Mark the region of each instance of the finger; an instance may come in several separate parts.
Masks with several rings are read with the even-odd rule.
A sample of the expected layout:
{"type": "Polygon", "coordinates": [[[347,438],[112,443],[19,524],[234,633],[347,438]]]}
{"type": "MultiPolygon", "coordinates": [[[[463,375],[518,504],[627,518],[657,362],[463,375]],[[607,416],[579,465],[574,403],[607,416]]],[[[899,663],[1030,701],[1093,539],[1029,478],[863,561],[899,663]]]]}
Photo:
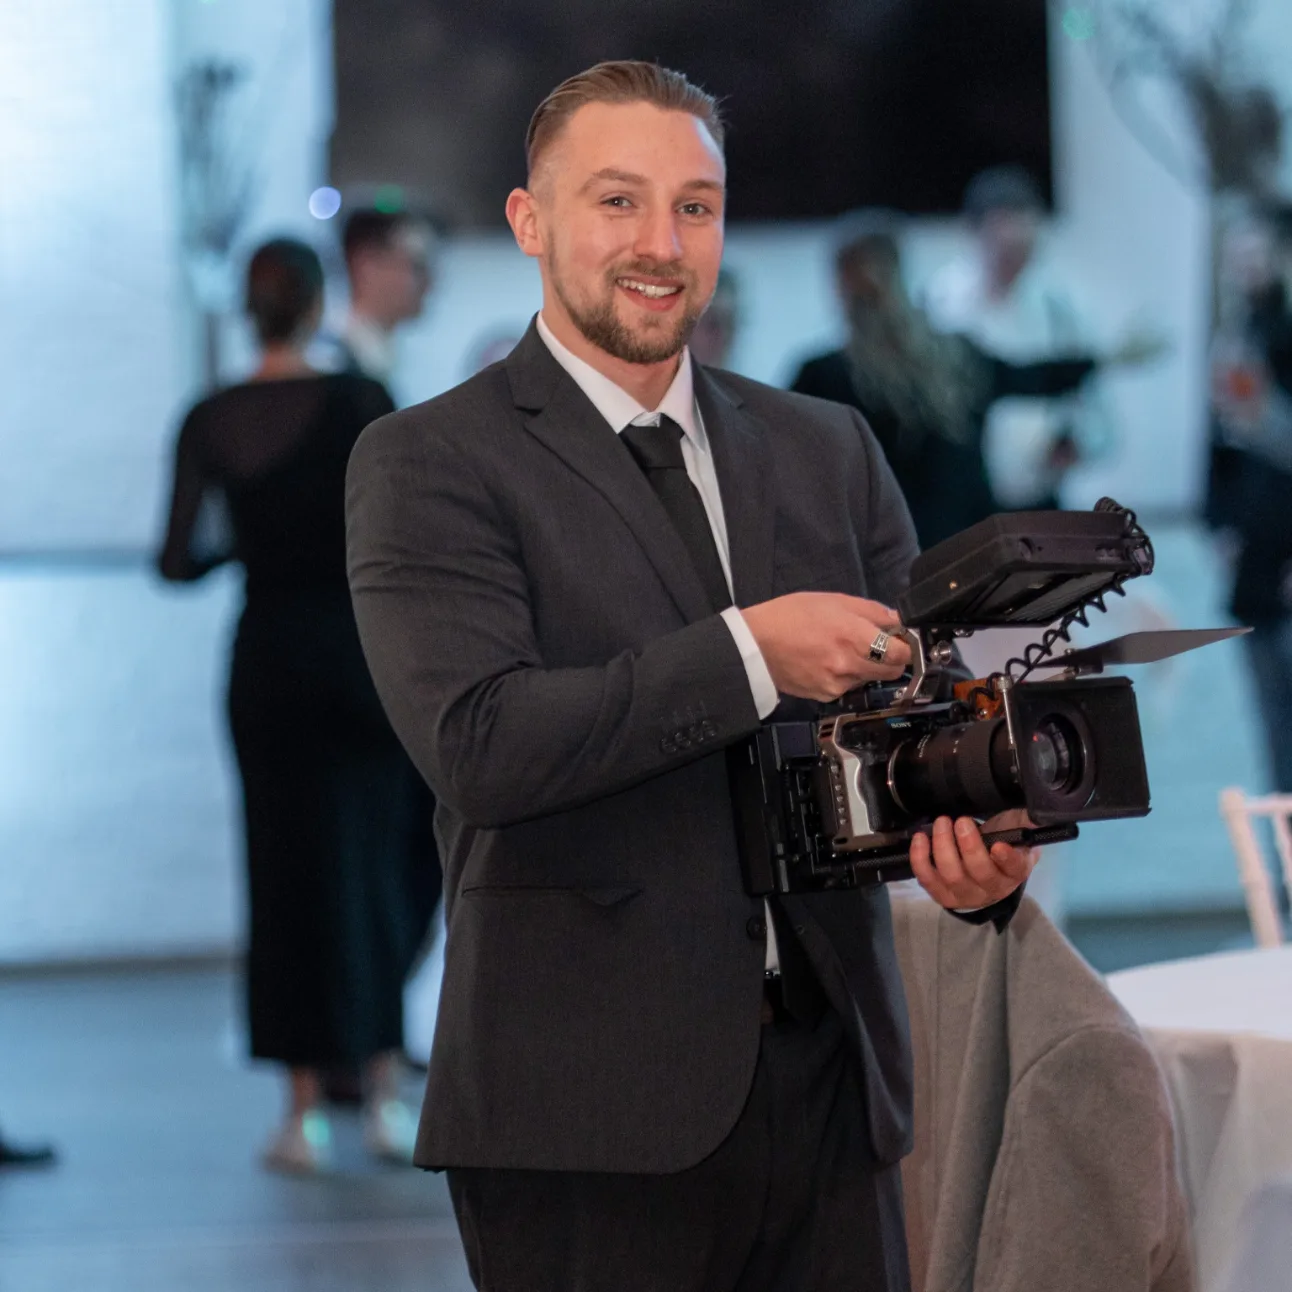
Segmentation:
{"type": "Polygon", "coordinates": [[[846,597],[846,607],[852,613],[885,627],[900,626],[900,615],[897,610],[884,604],[867,598],[846,597]]]}
{"type": "MultiPolygon", "coordinates": [[[[968,871],[961,842],[949,817],[944,817],[935,822],[933,841],[933,854],[939,875],[955,897],[955,906],[972,909],[987,905],[993,900],[991,881],[983,882],[983,875],[968,871]]],[[[990,858],[987,863],[991,868],[990,858]]]]}
{"type": "Polygon", "coordinates": [[[944,882],[953,888],[958,888],[966,878],[963,863],[956,842],[950,817],[942,816],[935,820],[932,833],[932,856],[938,872],[944,882]]]}
{"type": "Polygon", "coordinates": [[[857,635],[849,637],[849,644],[855,653],[858,662],[870,668],[879,667],[886,669],[896,668],[898,676],[910,664],[912,653],[909,644],[899,636],[889,634],[882,661],[873,660],[870,653],[871,647],[885,630],[868,619],[859,619],[857,635]]]}
{"type": "Polygon", "coordinates": [[[999,872],[1013,881],[1015,887],[1027,879],[1039,859],[1039,848],[1021,848],[997,842],[991,849],[991,859],[999,872]]]}
{"type": "Polygon", "coordinates": [[[1034,829],[1036,825],[1031,820],[1025,808],[1015,808],[1006,810],[991,817],[983,823],[981,828],[984,835],[1015,829],[1025,828],[1034,829]]]}
{"type": "Polygon", "coordinates": [[[990,888],[998,873],[997,867],[976,823],[971,817],[963,816],[956,820],[954,829],[956,846],[966,874],[972,881],[985,889],[990,888]]]}
{"type": "Polygon", "coordinates": [[[929,837],[920,831],[915,834],[911,842],[909,857],[912,873],[923,889],[942,907],[955,907],[958,903],[954,895],[946,885],[933,865],[929,837]]]}

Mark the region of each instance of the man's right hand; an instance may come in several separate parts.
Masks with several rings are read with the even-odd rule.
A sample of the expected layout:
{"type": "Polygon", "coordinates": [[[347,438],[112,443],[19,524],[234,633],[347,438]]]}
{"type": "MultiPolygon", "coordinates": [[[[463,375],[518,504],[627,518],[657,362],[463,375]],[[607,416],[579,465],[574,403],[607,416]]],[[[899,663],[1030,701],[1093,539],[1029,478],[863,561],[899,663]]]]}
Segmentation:
{"type": "Polygon", "coordinates": [[[898,612],[874,601],[837,593],[801,592],[780,597],[742,610],[744,619],[760,649],[779,693],[827,703],[865,682],[898,679],[912,658],[909,645],[895,634],[890,638],[883,665],[869,658],[870,648],[880,631],[892,633],[901,626],[898,612]]]}

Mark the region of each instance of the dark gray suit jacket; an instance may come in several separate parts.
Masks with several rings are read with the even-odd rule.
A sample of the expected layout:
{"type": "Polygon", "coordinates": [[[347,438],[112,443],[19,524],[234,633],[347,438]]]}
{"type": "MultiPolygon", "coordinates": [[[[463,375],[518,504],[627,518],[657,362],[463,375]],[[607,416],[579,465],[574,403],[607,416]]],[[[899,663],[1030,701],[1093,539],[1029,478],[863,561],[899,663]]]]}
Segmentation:
{"type": "MultiPolygon", "coordinates": [[[[764,946],[763,904],[742,891],[723,750],[759,725],[743,662],[725,623],[712,611],[679,537],[632,456],[531,329],[512,356],[440,397],[376,421],[356,445],[348,480],[349,570],[363,646],[391,721],[438,797],[448,927],[443,988],[417,1156],[421,1165],[673,1173],[700,1161],[726,1137],[749,1091],[759,1045],[764,946]]],[[[841,591],[895,603],[917,549],[906,507],[874,438],[854,410],[696,367],[696,389],[722,492],[738,606],[803,589],[841,591]]],[[[886,891],[875,890],[785,899],[786,918],[856,1048],[876,1157],[894,1161],[908,1149],[911,1093],[909,1042],[886,891]]]]}

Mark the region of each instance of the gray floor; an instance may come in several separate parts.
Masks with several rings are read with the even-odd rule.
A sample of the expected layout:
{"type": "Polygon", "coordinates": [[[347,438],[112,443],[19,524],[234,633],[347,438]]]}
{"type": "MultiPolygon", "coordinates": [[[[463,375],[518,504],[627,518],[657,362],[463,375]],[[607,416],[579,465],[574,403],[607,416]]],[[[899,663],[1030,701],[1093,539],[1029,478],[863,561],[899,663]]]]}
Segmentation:
{"type": "Polygon", "coordinates": [[[271,1073],[249,1068],[239,1057],[234,979],[227,970],[199,969],[0,979],[0,1116],[15,1139],[46,1134],[57,1139],[64,1160],[52,1171],[0,1173],[0,1291],[5,1292],[397,1292],[466,1292],[470,1288],[442,1177],[368,1164],[362,1154],[356,1122],[343,1123],[338,1130],[341,1170],[334,1178],[297,1180],[269,1176],[254,1161],[279,1112],[279,1091],[271,1073]]]}

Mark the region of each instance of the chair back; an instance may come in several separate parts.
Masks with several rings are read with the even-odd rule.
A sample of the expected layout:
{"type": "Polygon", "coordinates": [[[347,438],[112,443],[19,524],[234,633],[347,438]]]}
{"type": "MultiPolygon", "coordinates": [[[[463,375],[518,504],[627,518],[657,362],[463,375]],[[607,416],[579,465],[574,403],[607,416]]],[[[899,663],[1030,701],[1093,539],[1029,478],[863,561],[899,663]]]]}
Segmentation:
{"type": "Polygon", "coordinates": [[[1284,938],[1275,873],[1267,860],[1254,826],[1254,818],[1270,818],[1285,887],[1292,896],[1292,794],[1277,794],[1260,797],[1249,797],[1239,788],[1227,788],[1220,793],[1220,812],[1226,824],[1235,852],[1254,938],[1258,947],[1275,947],[1283,944],[1284,938]]]}

